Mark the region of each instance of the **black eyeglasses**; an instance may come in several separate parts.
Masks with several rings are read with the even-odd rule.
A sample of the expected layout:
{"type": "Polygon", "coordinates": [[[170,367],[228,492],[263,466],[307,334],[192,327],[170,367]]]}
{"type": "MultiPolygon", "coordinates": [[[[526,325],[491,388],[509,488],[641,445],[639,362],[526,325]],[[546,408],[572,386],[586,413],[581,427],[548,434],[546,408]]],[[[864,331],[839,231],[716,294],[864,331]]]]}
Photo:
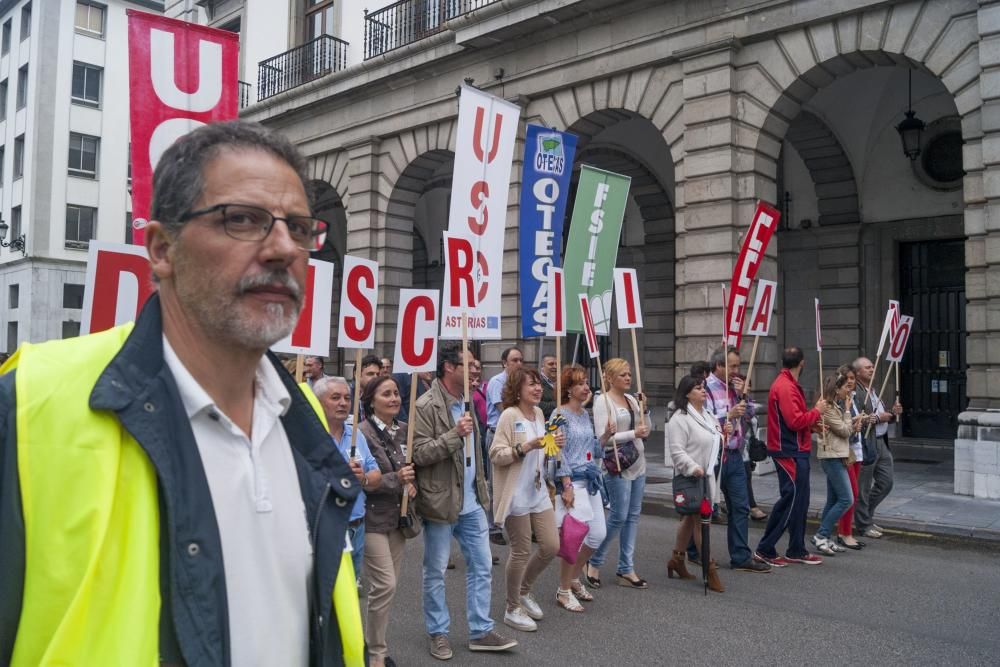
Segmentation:
{"type": "Polygon", "coordinates": [[[284,220],[290,236],[302,249],[312,252],[319,250],[325,242],[329,226],[327,222],[310,216],[299,216],[277,217],[267,210],[259,207],[239,204],[218,204],[207,208],[188,212],[180,217],[179,222],[186,222],[196,217],[221,211],[223,228],[227,235],[241,241],[261,241],[266,238],[278,220],[284,220]]]}

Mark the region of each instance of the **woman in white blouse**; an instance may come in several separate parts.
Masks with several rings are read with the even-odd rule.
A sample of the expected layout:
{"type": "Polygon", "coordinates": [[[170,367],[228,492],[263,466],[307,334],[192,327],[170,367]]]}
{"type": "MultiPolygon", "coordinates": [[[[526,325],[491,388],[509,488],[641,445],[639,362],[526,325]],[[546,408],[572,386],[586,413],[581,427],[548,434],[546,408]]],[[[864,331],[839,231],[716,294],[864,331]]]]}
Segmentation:
{"type": "MultiPolygon", "coordinates": [[[[716,419],[703,409],[706,397],[703,379],[688,375],[678,385],[675,401],[678,410],[667,424],[667,442],[675,474],[700,478],[708,477],[708,493],[711,501],[717,500],[718,486],[712,472],[721,447],[722,432],[716,419]]],[[[681,516],[672,557],[668,563],[668,578],[678,575],[682,579],[695,579],[684,566],[685,550],[692,536],[699,553],[702,549],[699,514],[687,514],[681,516]]],[[[718,592],[724,591],[714,559],[709,562],[709,589],[718,592]]],[[[726,425],[727,431],[731,431],[731,424],[726,425]]]]}

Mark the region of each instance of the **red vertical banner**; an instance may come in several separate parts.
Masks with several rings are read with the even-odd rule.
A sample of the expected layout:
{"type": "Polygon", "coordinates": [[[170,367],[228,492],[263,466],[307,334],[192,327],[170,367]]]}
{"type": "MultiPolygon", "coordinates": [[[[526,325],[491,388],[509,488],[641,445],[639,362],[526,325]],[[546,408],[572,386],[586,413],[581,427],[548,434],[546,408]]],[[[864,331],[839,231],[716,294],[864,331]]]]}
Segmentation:
{"type": "Polygon", "coordinates": [[[780,213],[773,207],[759,200],[751,224],[743,240],[740,253],[734,266],[728,299],[724,304],[726,316],[726,331],[723,343],[731,347],[740,347],[744,322],[751,286],[763,261],[768,244],[776,229],[780,218],[780,213]]]}
{"type": "Polygon", "coordinates": [[[238,34],[128,9],[131,152],[132,166],[133,242],[141,245],[144,240],[144,228],[150,214],[153,172],[161,155],[175,140],[199,126],[218,121],[233,119],[238,116],[238,76],[239,38],[238,34]]]}

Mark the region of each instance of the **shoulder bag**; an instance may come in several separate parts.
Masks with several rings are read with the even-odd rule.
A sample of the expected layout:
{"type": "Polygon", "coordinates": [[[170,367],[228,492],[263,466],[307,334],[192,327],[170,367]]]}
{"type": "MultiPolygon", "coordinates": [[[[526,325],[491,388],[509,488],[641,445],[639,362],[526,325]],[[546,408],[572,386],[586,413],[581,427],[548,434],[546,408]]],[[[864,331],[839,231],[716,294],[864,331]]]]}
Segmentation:
{"type": "MultiPolygon", "coordinates": [[[[619,475],[625,470],[632,466],[638,459],[639,453],[634,441],[634,440],[615,446],[608,447],[604,450],[603,459],[605,468],[610,475],[619,475]]],[[[630,425],[629,430],[634,430],[635,426],[635,416],[628,399],[626,396],[626,403],[628,407],[630,418],[630,425]]],[[[617,419],[616,414],[613,418],[617,419]]]]}

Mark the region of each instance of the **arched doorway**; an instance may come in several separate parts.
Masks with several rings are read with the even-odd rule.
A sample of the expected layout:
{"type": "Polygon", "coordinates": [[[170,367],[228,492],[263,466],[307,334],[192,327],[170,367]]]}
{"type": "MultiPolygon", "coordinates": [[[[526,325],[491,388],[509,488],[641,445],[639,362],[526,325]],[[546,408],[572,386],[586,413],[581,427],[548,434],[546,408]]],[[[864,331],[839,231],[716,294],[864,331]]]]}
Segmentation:
{"type": "Polygon", "coordinates": [[[329,230],[325,244],[320,250],[311,256],[316,259],[334,263],[334,281],[332,293],[331,322],[330,320],[331,343],[326,365],[327,372],[341,374],[343,370],[341,351],[336,345],[340,298],[343,257],[346,252],[347,236],[347,220],[344,202],[335,188],[326,181],[314,180],[310,182],[312,188],[313,206],[313,215],[329,223],[329,230]]]}

